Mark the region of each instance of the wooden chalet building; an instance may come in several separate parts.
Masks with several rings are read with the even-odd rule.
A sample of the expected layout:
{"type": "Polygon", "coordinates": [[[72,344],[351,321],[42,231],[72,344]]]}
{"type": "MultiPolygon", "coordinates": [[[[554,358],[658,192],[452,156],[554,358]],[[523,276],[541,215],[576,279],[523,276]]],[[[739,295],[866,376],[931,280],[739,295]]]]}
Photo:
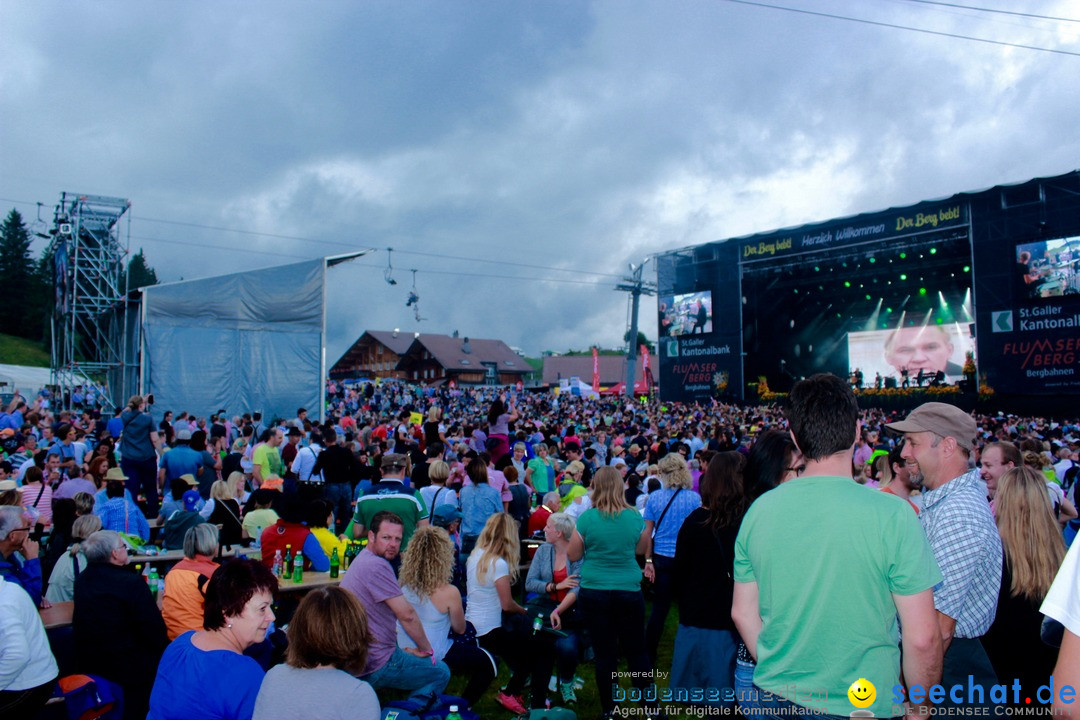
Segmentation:
{"type": "Polygon", "coordinates": [[[368,330],[363,333],[332,367],[329,371],[329,377],[336,379],[362,378],[404,379],[404,374],[395,369],[401,357],[414,341],[414,334],[410,332],[368,330]]]}
{"type": "Polygon", "coordinates": [[[524,380],[526,374],[532,372],[532,367],[501,340],[458,338],[444,335],[420,334],[401,357],[397,367],[407,381],[435,385],[453,381],[457,385],[512,385],[524,380]]]}
{"type": "Polygon", "coordinates": [[[366,331],[341,357],[328,372],[334,379],[367,378],[398,379],[406,381],[435,385],[452,381],[458,385],[511,385],[523,380],[533,368],[501,340],[458,338],[442,334],[383,331],[366,331]]]}

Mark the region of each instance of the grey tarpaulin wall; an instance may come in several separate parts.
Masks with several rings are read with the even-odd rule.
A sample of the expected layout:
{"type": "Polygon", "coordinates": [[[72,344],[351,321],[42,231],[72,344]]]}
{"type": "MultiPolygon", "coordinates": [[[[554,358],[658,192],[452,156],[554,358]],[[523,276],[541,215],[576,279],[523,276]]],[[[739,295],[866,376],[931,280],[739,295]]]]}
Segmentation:
{"type": "Polygon", "coordinates": [[[312,417],[321,417],[325,361],[325,284],[327,267],[364,254],[358,253],[215,277],[148,287],[143,290],[141,389],[143,394],[154,393],[156,414],[166,410],[187,411],[203,417],[224,408],[231,415],[260,410],[266,421],[275,416],[293,418],[298,407],[308,408],[312,417]]]}

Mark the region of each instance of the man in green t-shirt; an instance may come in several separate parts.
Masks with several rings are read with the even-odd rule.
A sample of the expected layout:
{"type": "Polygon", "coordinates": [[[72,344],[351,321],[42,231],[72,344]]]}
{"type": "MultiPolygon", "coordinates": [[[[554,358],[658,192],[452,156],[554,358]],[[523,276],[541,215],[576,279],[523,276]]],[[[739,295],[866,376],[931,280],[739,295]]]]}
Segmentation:
{"type": "Polygon", "coordinates": [[[252,458],[253,474],[256,486],[261,486],[270,476],[283,477],[284,467],[279,448],[285,438],[281,429],[269,428],[262,434],[260,444],[255,447],[252,458]]]}
{"type": "Polygon", "coordinates": [[[759,710],[765,718],[791,716],[791,703],[829,715],[850,716],[854,710],[869,711],[879,718],[904,714],[900,699],[907,696],[900,684],[901,661],[897,615],[903,627],[903,676],[906,684],[927,687],[941,680],[943,649],[935,618],[932,588],[943,579],[916,516],[901,499],[858,485],[852,479],[852,451],[859,428],[859,408],[848,384],[833,375],[819,374],[794,385],[788,415],[792,437],[806,467],[802,475],[762,495],[745,515],[736,543],[735,582],[732,616],[749,652],[757,659],[752,697],[738,699],[740,704],[759,710]]]}
{"type": "Polygon", "coordinates": [[[382,480],[371,487],[364,495],[357,499],[354,515],[346,534],[351,530],[354,538],[363,537],[372,525],[372,521],[377,513],[383,511],[391,512],[400,517],[403,523],[403,531],[401,547],[402,554],[416,528],[429,525],[427,508],[419,493],[404,485],[407,460],[405,455],[388,453],[383,455],[381,464],[382,480]]]}

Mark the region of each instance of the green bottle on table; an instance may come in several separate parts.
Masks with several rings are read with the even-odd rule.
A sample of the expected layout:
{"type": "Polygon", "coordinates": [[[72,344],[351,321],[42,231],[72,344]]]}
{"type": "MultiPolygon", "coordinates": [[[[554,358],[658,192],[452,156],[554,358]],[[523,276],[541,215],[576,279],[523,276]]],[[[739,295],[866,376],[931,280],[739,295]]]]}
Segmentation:
{"type": "Polygon", "coordinates": [[[302,583],[303,579],[303,563],[301,562],[296,563],[292,574],[292,578],[293,582],[297,584],[302,583]]]}
{"type": "Polygon", "coordinates": [[[291,544],[286,544],[286,552],[284,560],[285,573],[284,578],[287,579],[293,575],[294,569],[295,559],[292,553],[291,544]]]}
{"type": "Polygon", "coordinates": [[[329,576],[332,579],[336,579],[339,577],[340,569],[340,561],[338,549],[335,547],[332,552],[332,555],[330,559],[329,576]]]}

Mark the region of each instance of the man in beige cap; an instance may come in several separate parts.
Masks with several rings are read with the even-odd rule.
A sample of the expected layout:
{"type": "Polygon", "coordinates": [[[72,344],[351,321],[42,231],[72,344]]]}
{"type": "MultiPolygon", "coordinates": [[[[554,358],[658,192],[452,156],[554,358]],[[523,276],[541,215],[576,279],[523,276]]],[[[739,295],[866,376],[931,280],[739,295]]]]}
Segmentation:
{"type": "Polygon", "coordinates": [[[914,409],[905,420],[886,425],[891,430],[905,435],[905,444],[901,455],[912,474],[925,487],[923,509],[919,517],[944,578],[934,591],[934,599],[941,636],[946,648],[942,685],[967,684],[969,674],[975,684],[981,683],[987,693],[997,679],[979,639],[989,629],[995,618],[1002,568],[1002,546],[978,470],[971,467],[970,459],[977,430],[976,422],[969,414],[950,404],[931,402],[914,409]]]}

